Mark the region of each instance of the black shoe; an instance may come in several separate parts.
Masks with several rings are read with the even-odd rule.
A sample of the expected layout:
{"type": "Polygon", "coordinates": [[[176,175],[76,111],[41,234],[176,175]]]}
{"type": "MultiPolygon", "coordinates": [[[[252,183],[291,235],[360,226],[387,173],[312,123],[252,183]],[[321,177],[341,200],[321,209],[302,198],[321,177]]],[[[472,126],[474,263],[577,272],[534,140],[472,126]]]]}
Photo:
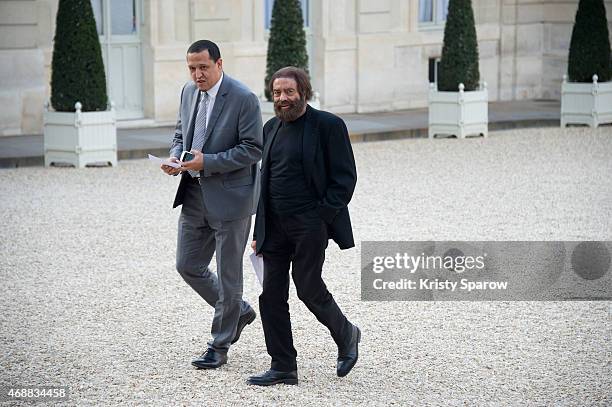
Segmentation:
{"type": "Polygon", "coordinates": [[[233,344],[237,342],[239,339],[241,335],[242,330],[248,325],[252,323],[256,318],[256,314],[254,310],[251,308],[248,312],[240,316],[237,326],[236,334],[231,343],[233,344]]]}
{"type": "Polygon", "coordinates": [[[358,359],[358,343],[360,342],[361,334],[360,330],[357,326],[353,325],[352,328],[352,334],[351,339],[346,349],[338,351],[337,368],[337,377],[344,377],[349,373],[356,363],[358,359]]]}
{"type": "Polygon", "coordinates": [[[192,365],[198,368],[203,369],[214,369],[219,367],[222,365],[227,363],[227,354],[221,353],[209,348],[207,351],[198,358],[192,361],[192,365]]]}
{"type": "Polygon", "coordinates": [[[298,383],[298,379],[297,370],[289,372],[282,372],[271,369],[264,373],[256,376],[252,376],[248,378],[247,383],[251,385],[266,386],[274,385],[278,384],[297,385],[298,383]]]}

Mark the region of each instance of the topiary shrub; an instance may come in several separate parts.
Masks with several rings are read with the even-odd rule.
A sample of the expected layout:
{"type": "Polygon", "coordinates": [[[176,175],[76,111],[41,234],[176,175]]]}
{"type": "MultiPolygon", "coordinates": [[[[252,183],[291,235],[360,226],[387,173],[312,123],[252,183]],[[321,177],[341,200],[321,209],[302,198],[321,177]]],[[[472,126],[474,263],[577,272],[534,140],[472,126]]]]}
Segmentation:
{"type": "Polygon", "coordinates": [[[279,69],[288,66],[293,66],[304,69],[308,73],[308,57],[306,49],[306,39],[303,27],[303,19],[301,7],[299,0],[281,0],[279,1],[274,1],[272,12],[267,54],[267,65],[264,90],[267,100],[272,100],[268,85],[270,79],[275,72],[279,69]]]}
{"type": "Polygon", "coordinates": [[[568,61],[568,75],[571,82],[592,82],[592,76],[597,73],[599,82],[605,82],[611,80],[612,72],[609,34],[605,8],[603,0],[580,0],[578,6],[572,33],[568,61]]]}
{"type": "Polygon", "coordinates": [[[102,56],[92,8],[90,0],[60,0],[58,7],[52,62],[51,87],[51,104],[56,111],[74,112],[76,101],[81,102],[83,111],[101,111],[106,110],[108,101],[106,87],[106,81],[102,56]]]}
{"type": "Polygon", "coordinates": [[[478,46],[471,0],[449,0],[448,13],[444,31],[443,47],[438,74],[438,91],[458,91],[459,84],[463,83],[466,91],[476,90],[480,79],[479,66],[478,46]]]}

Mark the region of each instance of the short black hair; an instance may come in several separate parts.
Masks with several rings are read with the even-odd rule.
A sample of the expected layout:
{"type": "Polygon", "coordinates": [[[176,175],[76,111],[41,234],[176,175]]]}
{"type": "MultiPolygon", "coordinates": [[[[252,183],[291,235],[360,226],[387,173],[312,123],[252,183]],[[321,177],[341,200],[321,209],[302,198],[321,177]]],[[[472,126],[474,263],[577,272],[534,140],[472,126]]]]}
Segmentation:
{"type": "Polygon", "coordinates": [[[220,51],[217,45],[213,42],[209,40],[199,40],[190,45],[187,51],[187,54],[193,53],[197,53],[202,52],[206,50],[208,53],[212,61],[215,62],[221,57],[220,51]]]}

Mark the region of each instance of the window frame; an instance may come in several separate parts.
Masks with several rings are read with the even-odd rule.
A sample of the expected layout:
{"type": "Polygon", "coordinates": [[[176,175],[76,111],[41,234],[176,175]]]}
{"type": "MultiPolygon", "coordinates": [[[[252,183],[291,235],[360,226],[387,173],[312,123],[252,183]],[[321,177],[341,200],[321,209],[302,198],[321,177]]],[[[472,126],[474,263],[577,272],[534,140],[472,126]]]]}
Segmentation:
{"type": "Polygon", "coordinates": [[[438,73],[441,59],[440,55],[436,57],[429,57],[428,60],[428,82],[431,84],[435,84],[437,89],[437,87],[438,73]],[[429,77],[430,71],[430,66],[432,59],[433,61],[433,83],[432,80],[431,82],[429,77]]]}
{"type": "MultiPolygon", "coordinates": [[[[272,11],[275,0],[264,0],[264,29],[266,33],[269,33],[271,23],[272,11]]],[[[302,11],[302,15],[304,22],[303,29],[308,33],[310,29],[310,0],[299,0],[301,5],[302,11]]]]}
{"type": "MultiPolygon", "coordinates": [[[[433,29],[435,30],[443,28],[446,22],[446,16],[443,20],[444,11],[440,10],[439,0],[418,0],[419,11],[418,16],[418,23],[419,29],[433,29]],[[432,2],[432,21],[420,21],[420,14],[421,6],[423,1],[428,1],[432,2]]],[[[446,15],[448,10],[448,4],[450,0],[441,0],[446,2],[446,8],[447,6],[446,15]]]]}

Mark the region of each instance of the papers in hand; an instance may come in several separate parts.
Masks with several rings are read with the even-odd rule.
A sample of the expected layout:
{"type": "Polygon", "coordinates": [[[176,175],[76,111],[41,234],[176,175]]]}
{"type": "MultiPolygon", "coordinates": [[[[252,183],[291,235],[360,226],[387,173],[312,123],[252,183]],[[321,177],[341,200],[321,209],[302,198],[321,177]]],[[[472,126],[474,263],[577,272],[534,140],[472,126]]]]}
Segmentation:
{"type": "Polygon", "coordinates": [[[160,158],[150,154],[148,154],[148,158],[152,161],[159,164],[163,164],[174,168],[180,168],[181,164],[177,162],[174,162],[163,159],[160,158]]]}
{"type": "Polygon", "coordinates": [[[261,286],[263,286],[263,272],[264,268],[263,263],[263,257],[257,256],[255,252],[251,252],[250,259],[254,270],[258,280],[261,286]]]}

